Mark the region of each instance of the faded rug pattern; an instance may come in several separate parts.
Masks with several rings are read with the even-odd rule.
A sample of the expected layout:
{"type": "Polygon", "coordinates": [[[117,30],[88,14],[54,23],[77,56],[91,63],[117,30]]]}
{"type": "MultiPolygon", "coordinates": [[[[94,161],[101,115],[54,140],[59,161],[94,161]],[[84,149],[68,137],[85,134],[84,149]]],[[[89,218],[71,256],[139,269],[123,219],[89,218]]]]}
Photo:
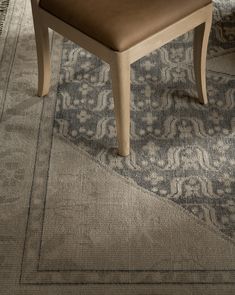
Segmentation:
{"type": "MultiPolygon", "coordinates": [[[[116,137],[109,66],[97,58],[66,39],[64,43],[55,125],[57,132],[92,155],[99,161],[110,167],[122,175],[133,180],[139,185],[150,191],[155,193],[156,197],[160,196],[175,202],[208,224],[212,224],[229,237],[235,238],[235,119],[235,76],[218,73],[208,70],[207,77],[209,101],[209,106],[203,106],[197,103],[192,60],[192,32],[181,37],[138,61],[132,66],[131,129],[131,154],[128,158],[117,157],[115,148],[116,144],[116,137]]],[[[208,53],[208,59],[218,55],[235,50],[235,19],[234,15],[235,5],[233,1],[214,1],[215,5],[213,23],[208,53]]]]}
{"type": "Polygon", "coordinates": [[[117,157],[111,88],[108,66],[57,34],[50,31],[52,55],[52,83],[49,95],[43,98],[37,97],[37,61],[30,0],[10,0],[5,18],[0,44],[0,295],[62,295],[66,294],[87,295],[170,295],[192,294],[196,295],[235,294],[235,246],[233,238],[234,209],[234,161],[234,70],[231,66],[234,59],[234,31],[233,26],[234,0],[215,1],[214,20],[209,49],[208,67],[209,107],[203,107],[197,103],[193,74],[191,41],[192,35],[187,34],[135,64],[132,69],[132,156],[125,159],[117,157]],[[63,50],[62,68],[60,73],[62,46],[63,50]]]}

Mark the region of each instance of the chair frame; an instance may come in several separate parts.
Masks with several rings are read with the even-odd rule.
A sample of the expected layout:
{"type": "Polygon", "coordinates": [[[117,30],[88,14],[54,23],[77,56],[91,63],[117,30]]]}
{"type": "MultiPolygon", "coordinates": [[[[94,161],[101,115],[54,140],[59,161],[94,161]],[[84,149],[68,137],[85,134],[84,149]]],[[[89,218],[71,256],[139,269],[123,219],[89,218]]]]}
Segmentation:
{"type": "Polygon", "coordinates": [[[48,94],[50,85],[50,57],[49,38],[48,27],[59,33],[100,58],[110,65],[116,122],[118,146],[118,153],[122,156],[127,156],[130,151],[130,65],[137,60],[151,52],[159,48],[170,41],[187,32],[194,29],[194,69],[199,101],[203,104],[208,104],[206,85],[206,60],[208,43],[212,20],[212,12],[213,8],[212,3],[201,8],[169,26],[126,50],[121,52],[112,50],[99,42],[91,38],[43,9],[39,5],[39,0],[31,0],[34,24],[38,62],[38,96],[44,96],[48,94]]]}

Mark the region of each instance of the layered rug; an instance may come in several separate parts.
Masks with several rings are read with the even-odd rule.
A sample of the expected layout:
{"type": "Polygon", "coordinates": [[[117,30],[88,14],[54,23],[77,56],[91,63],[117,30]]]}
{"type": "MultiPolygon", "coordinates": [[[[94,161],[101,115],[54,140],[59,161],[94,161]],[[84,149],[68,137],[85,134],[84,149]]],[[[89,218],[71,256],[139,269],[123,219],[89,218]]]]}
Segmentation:
{"type": "Polygon", "coordinates": [[[52,56],[52,87],[49,95],[43,99],[36,96],[37,82],[37,62],[30,4],[27,0],[0,1],[1,13],[0,76],[0,294],[198,294],[234,294],[235,290],[235,50],[235,0],[214,1],[214,17],[208,52],[208,68],[207,75],[209,106],[203,106],[198,103],[193,71],[192,46],[192,33],[186,34],[140,60],[132,65],[131,130],[131,155],[125,158],[117,156],[116,145],[116,136],[109,66],[83,49],[55,33],[50,32],[52,56]]]}

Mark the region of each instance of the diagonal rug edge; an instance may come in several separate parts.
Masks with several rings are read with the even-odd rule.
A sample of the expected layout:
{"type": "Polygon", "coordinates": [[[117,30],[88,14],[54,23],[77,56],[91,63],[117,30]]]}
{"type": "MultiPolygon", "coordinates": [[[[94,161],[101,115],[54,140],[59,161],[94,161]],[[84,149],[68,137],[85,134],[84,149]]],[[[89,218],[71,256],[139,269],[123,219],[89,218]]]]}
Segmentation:
{"type": "Polygon", "coordinates": [[[203,221],[198,218],[192,214],[182,207],[178,205],[173,201],[171,199],[167,199],[152,192],[137,184],[133,179],[125,177],[114,170],[112,169],[104,163],[100,162],[99,160],[77,145],[76,145],[72,143],[66,138],[60,134],[57,133],[56,136],[66,143],[75,150],[77,150],[88,158],[95,162],[98,165],[103,168],[111,174],[120,179],[121,179],[128,184],[134,187],[140,191],[155,199],[157,198],[161,202],[169,204],[173,207],[177,209],[182,213],[194,220],[196,223],[204,228],[204,227],[208,228],[208,230],[217,234],[223,239],[230,242],[234,245],[235,245],[235,240],[230,237],[226,235],[222,232],[216,227],[211,224],[210,225],[203,221]]]}

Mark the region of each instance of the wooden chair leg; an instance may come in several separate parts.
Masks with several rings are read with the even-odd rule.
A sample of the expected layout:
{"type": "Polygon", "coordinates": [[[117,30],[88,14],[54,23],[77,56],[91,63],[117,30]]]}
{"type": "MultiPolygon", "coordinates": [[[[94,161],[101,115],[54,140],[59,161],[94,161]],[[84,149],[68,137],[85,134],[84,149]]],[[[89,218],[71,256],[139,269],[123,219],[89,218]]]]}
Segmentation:
{"type": "Polygon", "coordinates": [[[129,155],[130,149],[130,64],[128,59],[125,54],[117,53],[114,59],[112,64],[110,64],[111,71],[112,83],[114,102],[114,108],[115,112],[117,133],[118,147],[118,151],[119,155],[124,156],[129,155]]]}
{"type": "Polygon", "coordinates": [[[51,72],[50,65],[50,55],[49,40],[49,36],[48,27],[45,26],[42,21],[37,16],[37,12],[33,10],[34,25],[36,44],[37,49],[38,71],[38,96],[44,96],[48,94],[50,85],[50,76],[51,72]]]}
{"type": "Polygon", "coordinates": [[[205,104],[209,103],[208,102],[207,94],[206,81],[206,62],[208,43],[212,20],[212,15],[211,17],[209,16],[207,21],[194,29],[194,68],[196,83],[197,84],[198,96],[200,103],[205,104]]]}

